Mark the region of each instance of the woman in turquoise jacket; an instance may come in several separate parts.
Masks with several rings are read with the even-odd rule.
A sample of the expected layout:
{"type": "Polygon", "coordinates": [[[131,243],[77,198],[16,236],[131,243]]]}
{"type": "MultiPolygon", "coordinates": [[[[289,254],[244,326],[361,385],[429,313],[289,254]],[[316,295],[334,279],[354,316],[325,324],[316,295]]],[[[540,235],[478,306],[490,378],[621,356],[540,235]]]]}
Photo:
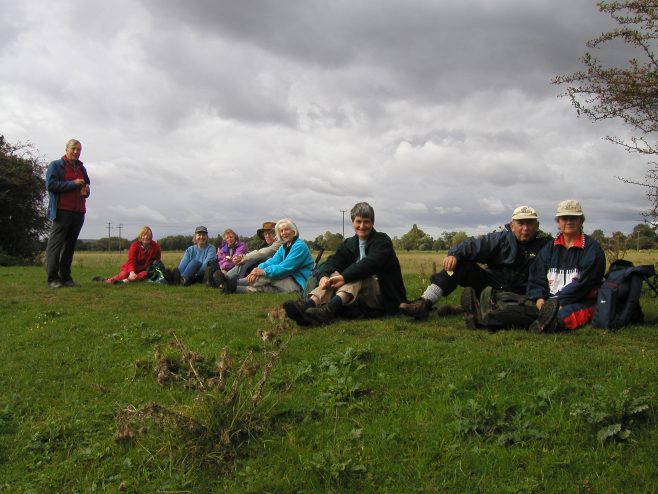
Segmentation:
{"type": "Polygon", "coordinates": [[[313,268],[313,260],[309,249],[305,242],[300,238],[298,228],[291,219],[287,218],[277,222],[275,229],[277,236],[282,239],[283,244],[271,258],[261,263],[245,278],[237,280],[232,280],[223,275],[219,286],[225,293],[270,292],[282,293],[289,292],[301,292],[313,268]]]}

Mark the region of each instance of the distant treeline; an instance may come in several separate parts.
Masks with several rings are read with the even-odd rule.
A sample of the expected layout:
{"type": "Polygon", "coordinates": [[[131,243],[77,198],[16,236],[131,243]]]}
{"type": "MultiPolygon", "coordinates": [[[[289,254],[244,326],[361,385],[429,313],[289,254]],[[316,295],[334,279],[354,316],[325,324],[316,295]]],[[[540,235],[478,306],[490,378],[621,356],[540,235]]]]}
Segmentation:
{"type": "MultiPolygon", "coordinates": [[[[438,237],[434,238],[424,232],[414,223],[410,231],[400,237],[392,237],[394,247],[399,250],[405,250],[436,251],[447,250],[469,237],[464,231],[444,232],[438,237]]],[[[638,249],[642,250],[653,249],[658,249],[658,235],[647,222],[635,226],[632,233],[627,235],[617,231],[608,237],[599,229],[593,231],[590,235],[604,246],[613,245],[618,249],[638,249]]],[[[112,251],[127,250],[133,239],[115,237],[92,240],[78,240],[77,251],[112,251]]],[[[317,236],[313,241],[305,240],[309,247],[313,250],[325,249],[333,252],[343,240],[343,236],[339,233],[332,233],[328,231],[321,235],[317,236]]],[[[172,235],[157,240],[163,250],[170,251],[183,251],[192,244],[192,235],[172,235]]],[[[240,240],[244,241],[250,250],[258,249],[262,241],[256,234],[250,237],[240,236],[240,240]]],[[[222,236],[210,238],[209,242],[217,247],[221,246],[222,236]]]]}

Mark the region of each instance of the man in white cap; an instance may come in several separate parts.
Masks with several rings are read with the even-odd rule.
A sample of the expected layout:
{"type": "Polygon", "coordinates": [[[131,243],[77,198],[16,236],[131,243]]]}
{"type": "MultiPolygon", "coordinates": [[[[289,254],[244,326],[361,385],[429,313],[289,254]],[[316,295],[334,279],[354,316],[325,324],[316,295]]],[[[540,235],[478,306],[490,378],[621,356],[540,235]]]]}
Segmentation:
{"type": "Polygon", "coordinates": [[[449,296],[458,286],[472,287],[477,298],[487,286],[502,290],[525,295],[529,269],[539,250],[551,240],[550,236],[539,232],[539,224],[536,209],[525,205],[516,208],[513,212],[510,222],[503,231],[490,233],[482,236],[471,238],[451,248],[443,262],[443,270],[432,275],[430,279],[431,283],[420,297],[412,302],[400,304],[400,312],[419,320],[426,320],[432,307],[441,297],[449,296]],[[480,267],[485,264],[486,268],[480,267]]]}

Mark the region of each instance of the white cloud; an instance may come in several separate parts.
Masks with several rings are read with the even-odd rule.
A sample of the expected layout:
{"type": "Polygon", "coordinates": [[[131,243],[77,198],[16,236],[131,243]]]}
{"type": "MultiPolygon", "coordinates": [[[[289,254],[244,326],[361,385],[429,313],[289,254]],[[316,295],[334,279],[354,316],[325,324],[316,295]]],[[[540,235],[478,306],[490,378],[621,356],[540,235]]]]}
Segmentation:
{"type": "Polygon", "coordinates": [[[212,2],[63,0],[19,2],[0,0],[3,16],[0,22],[0,132],[11,142],[30,140],[48,160],[62,156],[64,144],[71,136],[80,139],[93,187],[82,237],[106,236],[108,222],[136,227],[149,222],[156,236],[188,232],[200,222],[216,232],[228,227],[249,235],[264,221],[292,216],[305,238],[342,229],[342,211],[365,199],[376,208],[377,228],[392,235],[403,235],[415,222],[434,235],[443,231],[462,230],[473,233],[505,223],[515,205],[530,204],[539,210],[543,227],[550,227],[556,202],[570,196],[580,199],[588,217],[586,228],[630,231],[647,205],[641,190],[618,182],[614,175],[642,176],[646,167],[641,157],[628,155],[600,137],[625,131],[616,123],[593,124],[579,118],[550,82],[555,75],[576,70],[587,40],[611,26],[593,5],[569,0],[445,2],[385,0],[375,3],[216,0],[212,2]]]}

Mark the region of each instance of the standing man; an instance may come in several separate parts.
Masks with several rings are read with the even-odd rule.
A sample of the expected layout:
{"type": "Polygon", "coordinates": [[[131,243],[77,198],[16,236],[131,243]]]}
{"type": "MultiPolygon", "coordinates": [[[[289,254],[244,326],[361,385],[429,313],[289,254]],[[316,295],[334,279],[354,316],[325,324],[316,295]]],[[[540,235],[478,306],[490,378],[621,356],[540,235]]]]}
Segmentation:
{"type": "Polygon", "coordinates": [[[46,250],[46,266],[48,286],[51,288],[72,287],[76,285],[71,276],[71,266],[77,239],[83,225],[86,211],[86,199],[90,194],[90,181],[86,170],[79,158],[81,153],[82,146],[78,140],[72,139],[67,142],[64,156],[60,159],[51,162],[48,166],[46,176],[46,184],[49,200],[47,211],[48,219],[52,221],[51,231],[46,250]]]}
{"type": "Polygon", "coordinates": [[[508,291],[523,295],[526,291],[529,269],[539,250],[553,238],[544,234],[539,235],[539,225],[537,213],[531,206],[520,206],[514,210],[510,222],[503,231],[490,233],[479,237],[469,239],[450,249],[443,263],[443,270],[432,275],[430,279],[431,283],[419,299],[409,303],[401,303],[400,308],[401,312],[418,320],[427,319],[430,310],[440,297],[448,296],[459,286],[473,288],[477,298],[488,285],[498,290],[508,291]],[[479,265],[486,264],[486,269],[479,265]]]}
{"type": "Polygon", "coordinates": [[[319,267],[317,274],[318,280],[318,287],[311,291],[307,299],[284,302],[283,307],[289,317],[301,325],[329,324],[352,307],[356,307],[368,315],[394,314],[398,312],[400,303],[407,299],[399,262],[389,236],[374,229],[374,210],[367,202],[360,202],[353,207],[350,213],[355,236],[344,240],[333,255],[319,267]]]}

